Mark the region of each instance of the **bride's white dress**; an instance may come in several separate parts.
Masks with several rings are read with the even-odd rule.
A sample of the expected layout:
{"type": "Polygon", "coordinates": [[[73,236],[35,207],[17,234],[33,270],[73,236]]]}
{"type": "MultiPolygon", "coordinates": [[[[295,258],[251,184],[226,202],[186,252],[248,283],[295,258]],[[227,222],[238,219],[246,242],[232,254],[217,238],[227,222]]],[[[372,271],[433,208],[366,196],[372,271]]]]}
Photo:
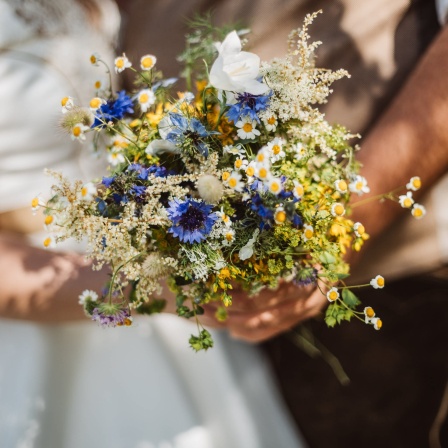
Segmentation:
{"type": "MultiPolygon", "coordinates": [[[[188,346],[188,337],[195,329],[190,322],[167,314],[151,318],[140,318],[132,328],[103,329],[90,322],[52,326],[0,320],[0,447],[6,448],[292,448],[304,446],[283,406],[262,355],[255,347],[231,340],[224,333],[214,332],[215,347],[206,353],[194,353],[188,346]]],[[[80,100],[87,100],[76,89],[85,90],[97,72],[87,63],[93,50],[110,57],[109,43],[118,22],[116,10],[108,1],[99,2],[108,14],[101,34],[82,25],[82,16],[77,3],[70,0],[0,0],[0,196],[0,212],[27,206],[34,195],[48,191],[49,183],[41,174],[43,167],[54,167],[79,178],[84,172],[78,146],[49,126],[53,119],[56,124],[58,103],[62,96],[71,95],[80,100]],[[47,29],[37,26],[45,22],[47,29]],[[52,23],[52,14],[59,19],[52,23]]]]}

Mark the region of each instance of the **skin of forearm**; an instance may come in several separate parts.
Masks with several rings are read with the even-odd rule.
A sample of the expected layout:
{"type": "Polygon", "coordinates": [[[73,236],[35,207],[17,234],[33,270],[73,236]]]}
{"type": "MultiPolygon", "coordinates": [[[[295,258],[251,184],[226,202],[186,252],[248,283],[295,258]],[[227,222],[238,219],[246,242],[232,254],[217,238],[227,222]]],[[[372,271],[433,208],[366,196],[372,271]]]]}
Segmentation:
{"type": "MultiPolygon", "coordinates": [[[[423,185],[422,190],[414,193],[414,198],[418,199],[448,170],[448,83],[445,78],[448,71],[448,27],[444,27],[425,54],[401,91],[364,141],[358,159],[363,163],[362,174],[368,179],[372,195],[388,192],[401,185],[405,185],[411,177],[417,175],[421,177],[423,185]]],[[[353,219],[363,223],[372,240],[390,225],[404,210],[396,203],[375,201],[354,208],[353,219]]]]}
{"type": "Polygon", "coordinates": [[[86,319],[82,308],[78,303],[78,296],[85,289],[92,289],[98,292],[104,285],[108,278],[105,272],[92,271],[91,265],[79,254],[65,254],[43,250],[31,246],[22,238],[16,235],[3,232],[0,235],[0,316],[6,318],[38,321],[44,323],[57,323],[82,319],[86,319]]]}

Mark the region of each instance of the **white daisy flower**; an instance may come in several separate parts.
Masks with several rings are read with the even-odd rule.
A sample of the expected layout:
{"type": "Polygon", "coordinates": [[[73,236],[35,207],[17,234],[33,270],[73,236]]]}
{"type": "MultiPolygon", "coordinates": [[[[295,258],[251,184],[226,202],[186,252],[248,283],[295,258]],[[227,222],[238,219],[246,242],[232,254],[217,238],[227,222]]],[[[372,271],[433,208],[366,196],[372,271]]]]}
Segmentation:
{"type": "Polygon", "coordinates": [[[229,216],[225,214],[225,213],[222,206],[221,209],[222,210],[215,212],[222,220],[226,226],[226,227],[230,227],[232,224],[231,220],[229,216]]]}
{"type": "Polygon", "coordinates": [[[426,210],[424,206],[420,204],[415,203],[413,208],[411,212],[413,217],[417,219],[419,219],[423,218],[426,214],[426,210]]]}
{"type": "Polygon", "coordinates": [[[84,305],[87,299],[88,300],[95,302],[98,300],[98,295],[95,291],[89,290],[84,290],[80,296],[79,294],[79,304],[84,305]]]}
{"type": "Polygon", "coordinates": [[[276,224],[283,224],[286,220],[287,216],[283,206],[278,206],[275,211],[274,214],[274,220],[276,224]]]}
{"type": "Polygon", "coordinates": [[[123,148],[127,148],[129,144],[128,140],[127,140],[123,137],[119,135],[115,135],[115,136],[111,138],[111,143],[110,143],[112,150],[119,150],[123,148]]]}
{"type": "Polygon", "coordinates": [[[271,177],[269,179],[268,177],[267,185],[269,189],[270,192],[276,195],[277,195],[282,191],[282,187],[281,178],[271,177]]]}
{"type": "Polygon", "coordinates": [[[375,330],[379,330],[381,329],[383,324],[381,319],[377,317],[375,317],[371,319],[371,322],[374,326],[375,330]]]}
{"type": "Polygon", "coordinates": [[[296,180],[293,181],[294,186],[293,190],[293,194],[296,199],[300,199],[303,197],[304,193],[304,188],[302,184],[296,180]]]}
{"type": "Polygon", "coordinates": [[[226,182],[227,185],[234,190],[240,192],[242,191],[245,185],[244,182],[241,181],[242,175],[240,174],[236,171],[232,171],[226,182]]]}
{"type": "Polygon", "coordinates": [[[123,154],[118,150],[112,150],[112,151],[108,153],[107,158],[108,162],[114,167],[120,164],[125,162],[125,158],[123,154]]]}
{"type": "Polygon", "coordinates": [[[326,296],[329,302],[335,302],[340,296],[339,292],[338,292],[337,288],[333,287],[327,292],[326,296]]]}
{"type": "Polygon", "coordinates": [[[345,212],[345,208],[344,208],[343,204],[339,203],[334,203],[331,208],[331,214],[335,217],[340,217],[344,216],[345,212]]]}
{"type": "Polygon", "coordinates": [[[245,152],[244,148],[239,145],[227,145],[223,147],[223,150],[224,154],[229,154],[238,156],[242,156],[245,152]]]}
{"type": "Polygon", "coordinates": [[[375,313],[372,307],[365,307],[364,310],[365,319],[365,323],[370,323],[375,316],[375,313]]]}
{"type": "Polygon", "coordinates": [[[406,184],[406,188],[411,190],[416,191],[420,189],[421,187],[421,181],[420,177],[416,176],[415,176],[411,178],[408,184],[406,184]]]}
{"type": "Polygon", "coordinates": [[[139,92],[136,97],[141,110],[143,113],[147,112],[148,108],[152,106],[155,102],[156,101],[156,97],[152,90],[148,89],[144,89],[139,92]]]}
{"type": "Polygon", "coordinates": [[[72,140],[85,141],[86,139],[85,132],[91,128],[88,127],[81,123],[76,123],[71,130],[71,136],[72,140]]]}
{"type": "Polygon", "coordinates": [[[97,53],[93,53],[90,57],[90,61],[92,65],[97,66],[99,66],[99,61],[101,60],[101,56],[97,53]]]}
{"type": "Polygon", "coordinates": [[[245,159],[240,157],[236,159],[234,163],[234,169],[237,170],[245,170],[248,165],[249,162],[245,159]]]}
{"type": "Polygon", "coordinates": [[[313,238],[314,234],[314,227],[308,224],[304,224],[303,227],[303,236],[302,234],[303,239],[305,242],[313,238]]]}
{"type": "Polygon", "coordinates": [[[44,248],[46,249],[54,247],[56,243],[55,238],[52,236],[48,236],[48,237],[44,239],[43,243],[42,243],[44,248]]]}
{"type": "Polygon", "coordinates": [[[357,237],[362,237],[363,234],[365,234],[365,228],[360,222],[356,222],[353,227],[354,232],[357,237]]]}
{"type": "Polygon", "coordinates": [[[91,99],[89,105],[91,111],[94,112],[98,110],[103,104],[106,104],[106,102],[104,99],[97,97],[95,97],[91,99]]]}
{"type": "Polygon", "coordinates": [[[257,177],[261,180],[265,182],[267,182],[269,181],[271,177],[271,173],[268,167],[263,165],[259,165],[261,166],[256,166],[255,175],[257,177]]]}
{"type": "Polygon", "coordinates": [[[256,120],[252,120],[249,116],[245,116],[234,125],[238,128],[237,134],[239,138],[252,140],[253,139],[260,135],[260,131],[255,128],[257,124],[256,120]]]}
{"type": "Polygon", "coordinates": [[[256,163],[253,161],[249,163],[245,169],[245,173],[248,178],[252,178],[252,181],[256,171],[256,163]]]}
{"type": "Polygon", "coordinates": [[[152,69],[155,65],[157,61],[157,58],[153,55],[148,54],[143,56],[142,56],[140,60],[140,66],[142,70],[148,71],[152,69]]]}
{"type": "Polygon", "coordinates": [[[302,143],[297,143],[291,146],[291,150],[294,152],[294,156],[296,160],[300,160],[307,155],[307,151],[305,147],[302,143]]]}
{"type": "Polygon", "coordinates": [[[255,157],[255,162],[259,165],[269,166],[270,162],[270,152],[266,146],[263,146],[258,152],[255,157]]]}
{"type": "Polygon", "coordinates": [[[48,231],[49,229],[50,231],[51,226],[54,221],[54,219],[53,215],[46,215],[44,219],[44,229],[48,231]]]}
{"type": "Polygon", "coordinates": [[[235,231],[231,228],[225,228],[223,234],[224,240],[223,238],[222,243],[224,246],[228,246],[232,244],[235,238],[235,231]]]}
{"type": "Polygon", "coordinates": [[[351,192],[356,193],[361,196],[363,193],[369,193],[370,189],[367,184],[367,181],[363,176],[357,175],[354,179],[349,185],[349,188],[351,192]]]}
{"type": "Polygon", "coordinates": [[[400,195],[399,198],[399,204],[404,208],[411,208],[415,201],[413,200],[411,191],[409,191],[405,194],[407,195],[400,195]]]}
{"type": "Polygon", "coordinates": [[[84,184],[81,190],[78,194],[78,198],[81,200],[86,201],[92,201],[97,194],[97,190],[95,185],[91,182],[84,184]]]}
{"type": "Polygon", "coordinates": [[[102,77],[98,77],[94,82],[93,86],[96,92],[97,91],[98,93],[103,92],[104,92],[109,89],[108,88],[106,80],[102,77]]]}
{"type": "Polygon", "coordinates": [[[31,200],[31,209],[34,215],[35,215],[39,208],[44,206],[46,205],[41,195],[38,195],[31,200]]]}
{"type": "Polygon", "coordinates": [[[270,153],[270,158],[272,163],[274,163],[279,160],[285,157],[287,155],[286,154],[283,150],[283,146],[284,142],[283,141],[280,137],[277,137],[267,144],[267,147],[270,153]]]}
{"type": "Polygon", "coordinates": [[[262,121],[265,126],[267,131],[271,132],[275,132],[278,124],[277,118],[273,115],[268,117],[263,117],[262,121]]]}
{"type": "Polygon", "coordinates": [[[338,192],[343,194],[348,192],[348,186],[346,181],[342,179],[339,179],[334,182],[334,184],[335,188],[338,192]]]}
{"type": "Polygon", "coordinates": [[[125,54],[124,52],[123,55],[116,58],[115,59],[114,63],[115,67],[115,73],[119,73],[123,72],[126,68],[128,68],[132,66],[132,64],[128,59],[125,54]]]}
{"type": "Polygon", "coordinates": [[[74,106],[74,100],[72,97],[68,96],[61,98],[62,113],[65,113],[72,109],[74,106]]]}
{"type": "Polygon", "coordinates": [[[375,289],[380,289],[384,288],[385,284],[385,279],[381,275],[377,275],[375,278],[370,281],[370,285],[375,289]]]}

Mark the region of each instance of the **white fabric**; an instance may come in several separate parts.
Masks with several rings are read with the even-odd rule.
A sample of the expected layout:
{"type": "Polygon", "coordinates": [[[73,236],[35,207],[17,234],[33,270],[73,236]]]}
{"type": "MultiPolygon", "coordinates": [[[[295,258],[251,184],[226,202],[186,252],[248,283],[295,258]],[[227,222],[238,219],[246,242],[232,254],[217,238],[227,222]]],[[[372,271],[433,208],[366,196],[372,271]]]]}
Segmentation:
{"type": "Polygon", "coordinates": [[[441,25],[445,25],[447,21],[448,11],[448,0],[436,0],[436,8],[439,21],[441,25]]]}
{"type": "MultiPolygon", "coordinates": [[[[225,334],[213,333],[217,345],[206,353],[195,354],[188,346],[188,338],[196,329],[191,322],[165,315],[141,319],[131,328],[103,329],[90,322],[56,326],[46,326],[0,320],[0,446],[7,448],[292,448],[303,446],[279,398],[264,360],[256,347],[230,340],[225,334]]],[[[69,95],[81,98],[76,89],[85,92],[90,78],[88,57],[93,50],[107,55],[107,45],[85,27],[61,36],[45,36],[54,32],[57,22],[49,20],[43,38],[32,38],[38,28],[34,20],[28,29],[10,9],[9,4],[24,5],[28,1],[10,2],[0,0],[0,47],[9,47],[0,56],[0,211],[26,206],[35,194],[44,192],[48,187],[41,171],[45,166],[59,169],[73,176],[84,176],[79,144],[71,142],[48,124],[57,117],[60,97],[69,95]]],[[[44,14],[33,13],[38,19],[52,13],[51,0],[41,0],[48,12],[44,14]]],[[[66,8],[76,8],[77,2],[63,0],[66,8]]]]}

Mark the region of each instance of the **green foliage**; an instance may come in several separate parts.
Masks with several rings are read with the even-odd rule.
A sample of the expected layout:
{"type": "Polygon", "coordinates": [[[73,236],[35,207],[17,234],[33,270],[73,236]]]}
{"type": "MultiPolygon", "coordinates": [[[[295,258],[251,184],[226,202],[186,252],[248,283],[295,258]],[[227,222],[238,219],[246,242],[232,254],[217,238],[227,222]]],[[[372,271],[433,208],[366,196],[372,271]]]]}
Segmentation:
{"type": "Polygon", "coordinates": [[[343,320],[349,321],[353,315],[352,311],[341,306],[337,303],[333,303],[328,306],[325,316],[325,321],[328,327],[333,327],[337,324],[340,324],[343,320]]]}
{"type": "Polygon", "coordinates": [[[149,302],[147,302],[143,303],[136,308],[136,311],[141,314],[151,315],[154,314],[161,313],[164,309],[166,305],[167,301],[164,299],[154,299],[149,302]]]}
{"type": "Polygon", "coordinates": [[[210,333],[207,330],[203,329],[198,336],[191,335],[189,341],[191,348],[197,352],[201,350],[205,350],[205,351],[212,347],[213,347],[214,343],[210,333]]]}
{"type": "Polygon", "coordinates": [[[361,303],[357,297],[350,289],[346,288],[342,290],[342,298],[345,304],[351,308],[354,308],[361,303]]]}

